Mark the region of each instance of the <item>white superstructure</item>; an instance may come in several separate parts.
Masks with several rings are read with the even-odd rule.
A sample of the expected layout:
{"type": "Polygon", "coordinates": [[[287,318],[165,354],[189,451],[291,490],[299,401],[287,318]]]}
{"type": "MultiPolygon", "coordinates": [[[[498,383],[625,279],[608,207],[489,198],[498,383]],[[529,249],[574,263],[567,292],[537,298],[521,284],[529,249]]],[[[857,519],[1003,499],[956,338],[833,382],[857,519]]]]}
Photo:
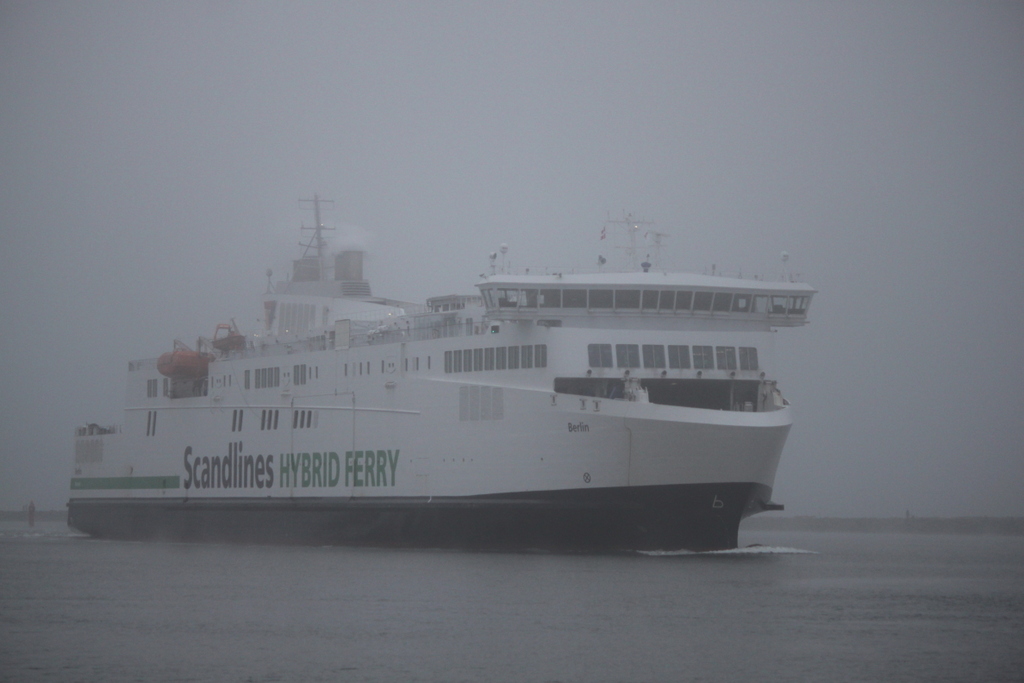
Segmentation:
{"type": "Polygon", "coordinates": [[[435,297],[420,305],[373,297],[363,274],[361,252],[326,255],[318,252],[295,261],[292,277],[265,294],[263,328],[244,336],[225,325],[228,335],[173,356],[130,362],[123,427],[82,427],[77,432],[70,507],[72,525],[100,536],[512,547],[614,548],[732,547],[741,517],[776,506],[769,501],[776,468],[793,417],[776,384],[773,329],[805,324],[814,289],[805,284],[658,272],[522,275],[496,271],[477,284],[478,294],[435,297]]]}

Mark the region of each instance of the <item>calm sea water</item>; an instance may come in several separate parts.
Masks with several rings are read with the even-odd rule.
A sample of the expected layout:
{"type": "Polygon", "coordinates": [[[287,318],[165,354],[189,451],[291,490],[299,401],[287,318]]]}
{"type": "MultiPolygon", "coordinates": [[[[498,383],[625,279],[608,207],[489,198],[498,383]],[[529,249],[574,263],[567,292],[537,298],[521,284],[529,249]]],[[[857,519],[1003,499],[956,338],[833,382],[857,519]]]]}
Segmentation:
{"type": "Polygon", "coordinates": [[[582,556],[134,543],[97,541],[70,534],[62,524],[0,524],[0,681],[781,681],[1024,681],[1024,539],[1016,537],[741,532],[741,543],[764,545],[732,553],[617,556],[582,556]]]}

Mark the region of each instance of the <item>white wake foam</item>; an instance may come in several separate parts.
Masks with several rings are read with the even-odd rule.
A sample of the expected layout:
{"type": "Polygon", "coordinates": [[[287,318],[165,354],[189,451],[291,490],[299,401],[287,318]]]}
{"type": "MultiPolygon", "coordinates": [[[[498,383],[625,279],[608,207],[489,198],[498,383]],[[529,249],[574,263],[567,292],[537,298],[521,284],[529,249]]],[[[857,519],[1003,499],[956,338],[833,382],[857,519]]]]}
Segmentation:
{"type": "Polygon", "coordinates": [[[707,551],[691,551],[687,550],[667,551],[640,551],[641,554],[652,556],[683,556],[732,555],[793,554],[819,554],[815,551],[787,547],[754,545],[745,547],[725,550],[707,551]]]}

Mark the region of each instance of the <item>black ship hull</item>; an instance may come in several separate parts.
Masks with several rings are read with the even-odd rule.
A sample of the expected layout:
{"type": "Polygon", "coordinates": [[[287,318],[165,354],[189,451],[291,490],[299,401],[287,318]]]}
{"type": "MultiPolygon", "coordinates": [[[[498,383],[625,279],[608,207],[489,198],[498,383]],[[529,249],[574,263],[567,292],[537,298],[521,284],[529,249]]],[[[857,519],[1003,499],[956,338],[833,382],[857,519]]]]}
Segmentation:
{"type": "Polygon", "coordinates": [[[147,499],[139,498],[73,499],[69,504],[69,526],[94,537],[111,539],[235,543],[443,548],[486,550],[539,550],[583,552],[682,550],[706,551],[736,548],[739,523],[743,517],[771,508],[769,487],[752,483],[727,483],[530,492],[460,497],[406,498],[208,498],[147,499]]]}

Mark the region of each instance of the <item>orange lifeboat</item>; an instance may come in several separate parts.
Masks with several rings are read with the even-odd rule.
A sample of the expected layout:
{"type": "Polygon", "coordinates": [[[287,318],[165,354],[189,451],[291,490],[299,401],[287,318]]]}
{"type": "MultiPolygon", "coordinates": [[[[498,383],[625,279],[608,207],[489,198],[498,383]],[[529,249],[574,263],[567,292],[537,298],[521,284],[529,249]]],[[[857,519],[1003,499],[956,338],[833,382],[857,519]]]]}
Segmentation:
{"type": "Polygon", "coordinates": [[[162,354],[158,359],[157,368],[161,374],[174,379],[197,379],[207,376],[209,363],[213,358],[211,354],[194,351],[180,341],[175,340],[173,351],[162,354]]]}
{"type": "Polygon", "coordinates": [[[211,343],[213,347],[219,351],[225,352],[244,349],[246,345],[246,340],[245,336],[241,334],[233,320],[230,324],[221,323],[217,325],[213,339],[211,343]],[[224,336],[219,336],[222,331],[226,333],[224,336]]]}

